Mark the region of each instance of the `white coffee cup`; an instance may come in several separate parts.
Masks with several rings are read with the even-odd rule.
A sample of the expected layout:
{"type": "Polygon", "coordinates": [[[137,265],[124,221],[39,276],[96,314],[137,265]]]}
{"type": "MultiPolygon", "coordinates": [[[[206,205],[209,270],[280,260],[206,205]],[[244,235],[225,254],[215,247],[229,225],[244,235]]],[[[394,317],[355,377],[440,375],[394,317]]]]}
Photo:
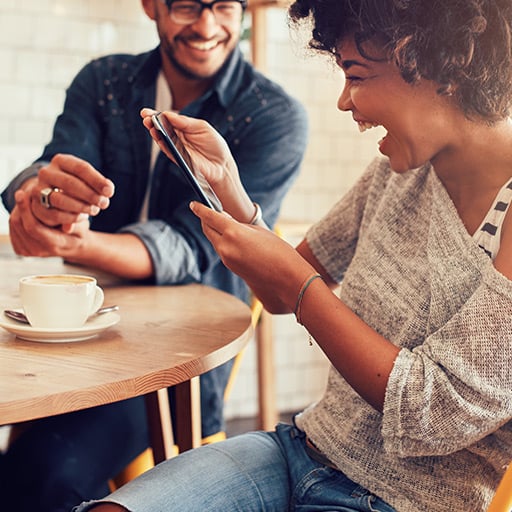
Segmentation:
{"type": "Polygon", "coordinates": [[[98,286],[95,278],[83,275],[66,274],[29,275],[20,279],[19,286],[21,301],[25,313],[32,327],[57,329],[64,328],[79,328],[83,326],[90,315],[97,311],[103,304],[104,297],[103,290],[98,286]]]}

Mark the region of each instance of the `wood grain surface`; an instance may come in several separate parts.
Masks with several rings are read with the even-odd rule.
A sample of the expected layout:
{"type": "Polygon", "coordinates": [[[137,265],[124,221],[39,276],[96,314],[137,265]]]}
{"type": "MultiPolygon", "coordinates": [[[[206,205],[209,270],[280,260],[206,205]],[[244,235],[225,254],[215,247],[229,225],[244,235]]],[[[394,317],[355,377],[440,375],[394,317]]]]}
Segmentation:
{"type": "MultiPolygon", "coordinates": [[[[182,286],[112,286],[98,278],[105,290],[105,304],[119,304],[121,321],[91,340],[63,343],[41,343],[21,340],[0,328],[0,424],[8,424],[95,406],[145,394],[186,381],[231,359],[246,345],[252,334],[250,311],[247,305],[227,293],[201,285],[194,284],[182,286]]],[[[15,258],[0,259],[0,305],[4,308],[20,307],[17,282],[21,275],[61,272],[92,274],[84,270],[64,265],[59,259],[15,258]]]]}

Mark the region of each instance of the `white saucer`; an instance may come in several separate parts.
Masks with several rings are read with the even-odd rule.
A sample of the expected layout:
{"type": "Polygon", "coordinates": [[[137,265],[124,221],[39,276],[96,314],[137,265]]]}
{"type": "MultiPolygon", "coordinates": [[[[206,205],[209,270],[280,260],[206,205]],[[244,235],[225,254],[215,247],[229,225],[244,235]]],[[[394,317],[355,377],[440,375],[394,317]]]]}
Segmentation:
{"type": "Polygon", "coordinates": [[[62,328],[58,329],[40,328],[35,328],[29,325],[18,322],[3,315],[0,318],[0,326],[9,332],[24,340],[40,342],[51,342],[55,343],[66,342],[73,342],[85,340],[95,337],[101,332],[116,324],[120,321],[120,315],[114,312],[110,312],[95,316],[88,320],[85,325],[79,328],[62,328]]]}

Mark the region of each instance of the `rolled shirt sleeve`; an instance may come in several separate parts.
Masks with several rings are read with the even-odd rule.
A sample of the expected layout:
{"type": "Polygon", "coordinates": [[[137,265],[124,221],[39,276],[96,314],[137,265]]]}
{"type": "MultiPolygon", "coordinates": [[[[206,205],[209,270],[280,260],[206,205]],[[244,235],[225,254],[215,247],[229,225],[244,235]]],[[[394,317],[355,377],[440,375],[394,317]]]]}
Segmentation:
{"type": "Polygon", "coordinates": [[[155,284],[198,282],[202,279],[196,255],[187,241],[179,232],[173,229],[164,221],[154,220],[141,223],[132,224],[121,229],[120,232],[131,233],[139,237],[146,247],[153,262],[155,274],[154,276],[155,284]]]}

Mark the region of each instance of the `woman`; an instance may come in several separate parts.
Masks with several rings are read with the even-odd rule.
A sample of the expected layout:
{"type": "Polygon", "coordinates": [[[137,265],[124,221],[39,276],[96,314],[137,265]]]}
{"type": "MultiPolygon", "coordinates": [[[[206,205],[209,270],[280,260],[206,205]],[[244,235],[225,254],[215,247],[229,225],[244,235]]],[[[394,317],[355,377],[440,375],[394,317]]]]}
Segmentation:
{"type": "MultiPolygon", "coordinates": [[[[163,464],[106,499],[95,511],[211,510],[220,511],[421,511],[485,510],[512,454],[512,215],[506,212],[512,196],[512,124],[508,116],[512,97],[512,4],[505,0],[426,1],[390,0],[296,0],[289,11],[293,21],[308,19],[313,23],[312,47],[333,55],[347,77],[337,108],[351,113],[362,130],[381,124],[388,131],[378,146],[384,157],[373,162],[347,195],[308,234],[295,250],[263,227],[251,225],[255,208],[239,183],[235,164],[222,141],[202,122],[168,114],[230,215],[220,214],[194,202],[191,206],[226,265],[244,278],[271,313],[294,313],[330,359],[332,367],[324,397],[295,418],[295,425],[278,425],[276,432],[248,434],[184,454],[163,464]],[[339,299],[330,291],[342,281],[339,299]]],[[[143,111],[144,123],[156,139],[147,110],[143,111]]]]}

